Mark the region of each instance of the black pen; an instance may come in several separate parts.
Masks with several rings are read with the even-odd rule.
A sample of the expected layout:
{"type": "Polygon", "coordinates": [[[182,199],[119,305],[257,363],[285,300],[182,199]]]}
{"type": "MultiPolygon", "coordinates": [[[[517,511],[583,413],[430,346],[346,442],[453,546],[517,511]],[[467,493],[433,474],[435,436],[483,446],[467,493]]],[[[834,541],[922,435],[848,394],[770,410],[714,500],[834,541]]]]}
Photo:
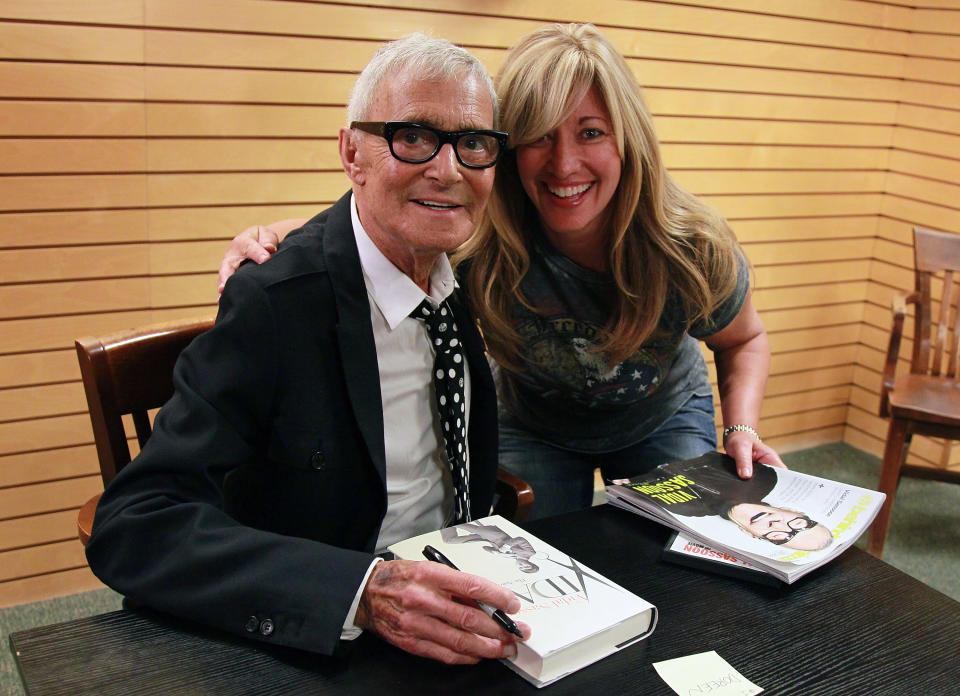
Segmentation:
{"type": "MultiPolygon", "coordinates": [[[[513,620],[503,611],[499,609],[495,609],[483,602],[474,600],[480,608],[506,630],[522,639],[523,637],[522,633],[513,620]]],[[[456,565],[437,549],[427,544],[422,551],[424,557],[431,561],[437,562],[445,565],[455,570],[459,570],[456,565]]]]}

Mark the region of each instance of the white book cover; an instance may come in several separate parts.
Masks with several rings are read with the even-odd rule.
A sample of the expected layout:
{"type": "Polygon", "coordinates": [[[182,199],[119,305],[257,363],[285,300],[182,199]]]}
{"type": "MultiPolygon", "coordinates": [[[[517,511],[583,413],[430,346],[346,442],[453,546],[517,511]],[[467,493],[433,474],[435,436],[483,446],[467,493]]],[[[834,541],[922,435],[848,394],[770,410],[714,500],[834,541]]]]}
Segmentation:
{"type": "Polygon", "coordinates": [[[656,626],[657,612],[653,605],[500,516],[491,516],[398,542],[388,548],[398,559],[423,560],[423,549],[427,544],[437,548],[460,570],[485,577],[513,591],[520,601],[522,610],[510,617],[525,622],[531,627],[532,636],[518,645],[518,655],[504,662],[539,688],[648,636],[656,626]]]}

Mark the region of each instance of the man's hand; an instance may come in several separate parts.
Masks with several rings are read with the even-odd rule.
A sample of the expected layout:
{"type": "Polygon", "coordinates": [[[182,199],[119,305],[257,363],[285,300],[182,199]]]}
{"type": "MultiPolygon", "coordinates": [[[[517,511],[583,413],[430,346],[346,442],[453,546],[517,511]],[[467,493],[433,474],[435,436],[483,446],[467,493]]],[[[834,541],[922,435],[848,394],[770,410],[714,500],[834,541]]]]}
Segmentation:
{"type": "MultiPolygon", "coordinates": [[[[474,604],[476,600],[508,612],[517,612],[520,607],[519,601],[512,592],[484,578],[455,570],[434,562],[397,560],[378,563],[374,568],[362,593],[355,619],[356,626],[374,631],[389,642],[410,653],[431,658],[450,664],[473,664],[484,658],[510,657],[516,654],[516,638],[502,628],[474,604]]],[[[526,640],[530,635],[529,625],[517,622],[526,640]]]]}
{"type": "Polygon", "coordinates": [[[267,260],[276,251],[281,237],[267,226],[253,226],[245,229],[232,240],[219,268],[218,279],[218,295],[221,294],[227,280],[237,269],[242,262],[249,259],[259,264],[267,260]]]}
{"type": "Polygon", "coordinates": [[[744,431],[733,431],[727,436],[724,448],[725,452],[736,460],[737,473],[743,480],[751,477],[753,473],[753,462],[758,462],[780,468],[787,468],[775,450],[759,441],[752,433],[744,431]]]}

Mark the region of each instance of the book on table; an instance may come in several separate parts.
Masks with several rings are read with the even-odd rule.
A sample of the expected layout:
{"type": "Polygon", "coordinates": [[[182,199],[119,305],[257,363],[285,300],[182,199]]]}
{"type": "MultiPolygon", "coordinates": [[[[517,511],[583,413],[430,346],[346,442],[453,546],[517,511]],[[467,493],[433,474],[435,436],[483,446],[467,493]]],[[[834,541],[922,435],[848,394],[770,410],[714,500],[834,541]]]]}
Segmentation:
{"type": "Polygon", "coordinates": [[[643,475],[607,482],[606,491],[608,503],[668,526],[679,533],[671,550],[709,561],[718,559],[687,544],[692,542],[761,570],[785,583],[790,583],[832,560],[852,545],[869,526],[885,500],[884,493],[816,476],[755,463],[753,477],[745,480],[738,477],[733,458],[718,452],[711,452],[694,459],[667,463],[643,475]]]}
{"type": "Polygon", "coordinates": [[[537,687],[545,686],[610,654],[646,638],[655,628],[658,613],[653,605],[502,517],[495,515],[404,540],[389,546],[389,550],[399,559],[424,560],[423,550],[428,544],[439,550],[460,570],[485,577],[511,590],[520,601],[521,610],[510,618],[528,623],[532,632],[528,640],[519,643],[516,657],[501,661],[537,687]]]}

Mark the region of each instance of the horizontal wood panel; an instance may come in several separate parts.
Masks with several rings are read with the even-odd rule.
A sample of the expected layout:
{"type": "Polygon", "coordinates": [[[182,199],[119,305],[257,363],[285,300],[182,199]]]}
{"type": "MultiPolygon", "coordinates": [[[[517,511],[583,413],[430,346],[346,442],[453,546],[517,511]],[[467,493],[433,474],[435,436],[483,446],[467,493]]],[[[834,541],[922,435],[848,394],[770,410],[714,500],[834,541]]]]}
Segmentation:
{"type": "Polygon", "coordinates": [[[117,207],[143,207],[147,201],[147,178],[141,174],[119,175],[95,175],[36,176],[18,176],[0,177],[0,211],[20,211],[106,208],[117,207]]]}
{"type": "Polygon", "coordinates": [[[0,355],[0,389],[21,385],[56,383],[79,378],[79,370],[75,353],[72,348],[62,350],[37,353],[21,353],[10,355],[0,355]]]}
{"type": "Polygon", "coordinates": [[[734,168],[746,170],[797,169],[818,171],[835,169],[854,170],[887,170],[891,152],[886,147],[823,147],[812,145],[795,146],[791,145],[763,145],[736,143],[726,144],[684,143],[668,142],[662,143],[661,150],[666,166],[670,169],[727,169],[734,168]]]}
{"type": "Polygon", "coordinates": [[[91,433],[90,444],[56,449],[48,449],[18,454],[7,454],[0,457],[0,489],[8,487],[55,480],[99,475],[99,464],[91,433]]]}
{"type": "Polygon", "coordinates": [[[796,240],[785,234],[782,239],[774,242],[762,243],[758,242],[749,244],[747,248],[749,258],[754,267],[787,263],[796,264],[837,262],[842,261],[860,261],[871,257],[873,240],[858,238],[837,238],[826,240],[796,240]]]}
{"type": "MultiPolygon", "coordinates": [[[[19,283],[23,282],[146,275],[150,270],[151,245],[143,244],[117,244],[77,247],[50,247],[27,249],[0,249],[0,275],[6,283],[19,283]]],[[[49,286],[49,295],[53,296],[59,292],[57,286],[49,286]]]]}
{"type": "Polygon", "coordinates": [[[868,279],[870,269],[870,261],[866,259],[838,262],[808,263],[760,267],[755,268],[754,288],[759,289],[828,283],[847,282],[868,279]]]}
{"type": "Polygon", "coordinates": [[[103,490],[102,481],[99,474],[95,476],[21,486],[17,488],[0,489],[0,519],[7,519],[29,515],[78,508],[90,498],[103,490]]]}
{"type": "Polygon", "coordinates": [[[31,319],[19,319],[0,322],[0,353],[25,352],[72,347],[77,337],[103,334],[169,320],[208,316],[213,313],[212,308],[200,307],[128,312],[123,312],[31,319]]]}
{"type": "Polygon", "coordinates": [[[92,590],[103,589],[104,586],[92,573],[87,566],[76,569],[41,575],[8,582],[0,583],[0,608],[43,600],[54,597],[92,590]]]}
{"type": "MultiPolygon", "coordinates": [[[[809,95],[737,93],[707,89],[688,90],[669,87],[648,87],[644,87],[643,94],[651,112],[655,118],[673,115],[695,115],[703,117],[741,118],[757,120],[807,122],[855,123],[877,125],[892,125],[903,122],[899,117],[901,107],[892,100],[873,100],[813,97],[809,95]]],[[[929,123],[929,119],[922,119],[920,123],[929,123]]],[[[638,81],[643,82],[643,76],[638,75],[638,81]]]]}
{"type": "Polygon", "coordinates": [[[98,137],[141,135],[144,131],[146,107],[142,102],[120,102],[26,101],[9,101],[6,93],[2,92],[0,102],[0,136],[18,136],[22,137],[43,136],[98,137]]]}
{"type": "Polygon", "coordinates": [[[64,570],[82,567],[86,564],[82,546],[78,539],[66,541],[56,542],[4,552],[0,552],[0,582],[64,570]]]}
{"type": "Polygon", "coordinates": [[[155,174],[147,178],[147,197],[151,206],[233,204],[306,202],[337,199],[349,188],[349,181],[342,171],[330,172],[274,172],[267,174],[237,173],[185,174],[155,174]]]}
{"type": "Polygon", "coordinates": [[[79,382],[39,386],[30,386],[0,390],[0,422],[22,420],[66,413],[86,413],[87,405],[82,386],[79,382]]]}
{"type": "Polygon", "coordinates": [[[32,62],[0,62],[0,84],[4,85],[3,90],[5,98],[31,99],[35,98],[68,99],[110,99],[143,100],[146,92],[143,80],[143,68],[138,66],[32,62]]]}
{"type": "Polygon", "coordinates": [[[831,325],[841,325],[861,322],[863,315],[862,302],[851,302],[827,307],[808,307],[778,310],[766,310],[761,315],[762,320],[768,332],[779,332],[807,328],[819,328],[831,325]]]}
{"type": "Polygon", "coordinates": [[[147,136],[182,137],[267,137],[290,138],[335,138],[340,128],[346,125],[346,112],[344,106],[305,105],[211,104],[170,104],[150,103],[145,105],[147,121],[145,132],[147,136]]]}
{"type": "Polygon", "coordinates": [[[52,542],[70,540],[79,543],[77,536],[77,509],[0,521],[0,553],[11,549],[35,546],[52,542]]]}
{"type": "Polygon", "coordinates": [[[118,24],[141,25],[144,20],[143,3],[132,3],[127,0],[98,0],[94,3],[77,3],[70,0],[5,0],[0,5],[0,19],[20,19],[101,24],[118,24]]]}
{"type": "Polygon", "coordinates": [[[754,243],[813,240],[829,240],[830,242],[854,238],[861,240],[873,237],[876,233],[879,217],[874,215],[834,217],[759,219],[738,219],[733,222],[734,230],[741,243],[749,244],[748,253],[752,254],[754,243]]]}
{"type": "Polygon", "coordinates": [[[830,346],[841,346],[851,344],[855,344],[859,337],[859,325],[854,324],[816,329],[810,329],[799,331],[774,333],[769,336],[771,351],[775,354],[783,352],[790,352],[830,346]]]}
{"type": "MultiPolygon", "coordinates": [[[[854,369],[852,365],[840,365],[834,367],[783,374],[775,374],[768,377],[765,393],[765,401],[773,396],[798,394],[813,389],[821,389],[827,387],[841,387],[848,392],[854,369]]],[[[799,399],[789,399],[786,403],[794,404],[799,403],[799,399]]],[[[848,393],[843,399],[848,398],[848,393]]]]}
{"type": "Polygon", "coordinates": [[[873,215],[885,202],[884,196],[878,193],[836,194],[808,194],[801,195],[780,194],[763,196],[759,195],[702,195],[703,200],[713,206],[729,219],[734,220],[741,218],[781,218],[851,216],[873,215]]]}
{"type": "Polygon", "coordinates": [[[148,216],[145,210],[90,210],[86,211],[10,213],[0,213],[0,247],[7,248],[51,246],[67,250],[73,245],[97,243],[142,241],[148,238],[148,216]]]}
{"type": "Polygon", "coordinates": [[[144,32],[138,28],[122,28],[91,26],[83,27],[55,24],[4,22],[0,20],[0,33],[3,37],[3,57],[10,60],[43,60],[120,63],[141,63],[144,59],[144,32]]]}
{"type": "Polygon", "coordinates": [[[149,309],[149,281],[145,278],[121,278],[104,280],[76,281],[0,286],[0,319],[11,319],[23,317],[36,317],[123,310],[149,309]]]}
{"type": "Polygon", "coordinates": [[[823,368],[854,364],[857,354],[857,344],[852,343],[807,346],[792,350],[783,350],[771,354],[770,376],[793,373],[798,371],[825,369],[823,368]]]}
{"type": "Polygon", "coordinates": [[[797,194],[813,193],[882,192],[890,174],[882,172],[860,171],[772,171],[719,170],[703,171],[673,170],[673,176],[680,185],[697,195],[710,195],[733,194],[741,195],[786,193],[797,194]]]}
{"type": "Polygon", "coordinates": [[[118,140],[73,138],[69,139],[30,139],[0,140],[0,174],[34,174],[39,173],[58,174],[88,172],[144,172],[147,167],[147,150],[145,141],[129,139],[118,140]]]}
{"type": "Polygon", "coordinates": [[[656,118],[656,126],[660,139],[665,142],[681,142],[744,143],[754,145],[793,145],[881,147],[889,146],[893,133],[892,126],[880,125],[784,122],[740,119],[708,119],[695,116],[664,116],[656,118]]]}
{"type": "Polygon", "coordinates": [[[753,304],[761,311],[769,309],[795,307],[815,306],[844,303],[864,299],[866,288],[866,281],[849,281],[805,286],[796,286],[780,288],[758,287],[753,294],[753,304]]]}
{"type": "MultiPolygon", "coordinates": [[[[904,33],[870,26],[850,26],[754,13],[744,13],[662,3],[621,1],[591,4],[588,8],[579,3],[543,3],[515,14],[537,16],[537,22],[515,22],[517,35],[542,25],[544,17],[565,21],[591,21],[598,24],[685,33],[692,27],[709,26],[711,34],[782,42],[784,36],[790,36],[793,42],[871,50],[881,44],[892,52],[906,52],[907,37],[904,33]]],[[[241,31],[263,31],[271,33],[302,33],[305,27],[322,27],[325,34],[382,40],[379,30],[388,25],[398,35],[424,28],[415,21],[428,17],[432,20],[428,27],[457,43],[502,46],[503,21],[484,22],[484,16],[471,16],[469,23],[456,16],[393,9],[394,3],[362,3],[382,6],[373,15],[381,21],[372,21],[362,7],[346,8],[334,14],[321,4],[305,7],[287,2],[261,21],[253,21],[254,11],[251,0],[210,0],[199,10],[185,0],[147,3],[146,24],[153,26],[170,26],[241,31]]],[[[457,13],[465,11],[461,3],[448,3],[444,9],[457,13]]],[[[510,8],[497,5],[497,11],[510,13],[510,8]]],[[[420,8],[420,2],[409,4],[420,8]]],[[[473,11],[484,11],[482,5],[473,11]]]]}

